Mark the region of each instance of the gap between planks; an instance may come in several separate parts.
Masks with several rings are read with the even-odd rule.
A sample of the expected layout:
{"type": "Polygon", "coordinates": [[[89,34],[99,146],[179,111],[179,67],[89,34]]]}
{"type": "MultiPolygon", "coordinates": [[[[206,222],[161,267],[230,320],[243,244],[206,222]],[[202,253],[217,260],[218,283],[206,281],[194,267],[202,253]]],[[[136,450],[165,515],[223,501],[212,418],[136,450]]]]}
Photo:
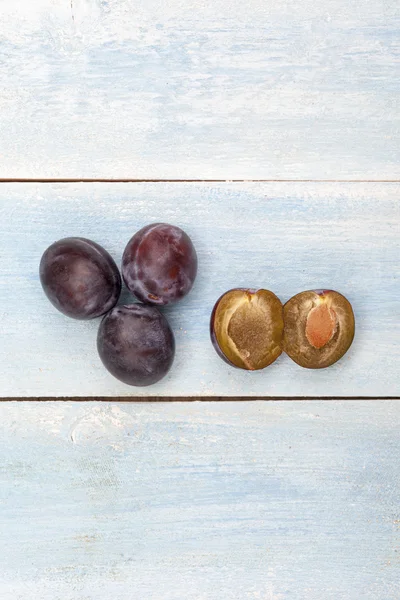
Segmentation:
{"type": "Polygon", "coordinates": [[[194,396],[131,396],[133,397],[121,396],[112,397],[102,396],[79,397],[73,396],[63,396],[61,397],[10,397],[0,398],[0,403],[5,402],[65,402],[69,401],[78,402],[108,402],[131,403],[137,402],[146,403],[197,402],[230,402],[235,401],[239,402],[262,401],[276,402],[299,401],[307,401],[311,400],[320,401],[365,401],[388,400],[400,400],[400,396],[297,396],[194,396]]]}
{"type": "Polygon", "coordinates": [[[116,179],[92,178],[0,178],[0,183],[41,183],[45,184],[62,183],[153,183],[400,183],[400,179],[299,179],[155,179],[133,178],[116,179]]]}

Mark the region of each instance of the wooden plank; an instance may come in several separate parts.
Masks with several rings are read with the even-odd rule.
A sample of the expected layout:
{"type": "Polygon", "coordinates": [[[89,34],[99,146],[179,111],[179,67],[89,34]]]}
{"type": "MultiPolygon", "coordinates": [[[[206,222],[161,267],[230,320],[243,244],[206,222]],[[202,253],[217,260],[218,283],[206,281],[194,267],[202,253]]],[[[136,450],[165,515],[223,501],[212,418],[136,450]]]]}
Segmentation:
{"type": "Polygon", "coordinates": [[[225,0],[186,2],[179,0],[67,0],[56,2],[48,0],[1,1],[0,38],[0,156],[0,178],[60,178],[319,179],[399,179],[398,94],[399,0],[322,0],[278,0],[274,2],[225,0]]]}
{"type": "Polygon", "coordinates": [[[306,401],[295,403],[203,403],[166,405],[73,403],[10,403],[1,405],[0,526],[0,595],[3,600],[89,600],[145,598],[149,600],[305,600],[397,600],[400,595],[399,429],[400,403],[395,401],[339,402],[306,401]]]}
{"type": "MultiPolygon", "coordinates": [[[[3,261],[0,288],[1,325],[0,332],[0,393],[2,397],[63,396],[265,396],[399,396],[400,326],[400,246],[399,225],[400,221],[399,184],[154,184],[4,184],[0,186],[0,255],[3,261]],[[104,245],[119,263],[126,241],[142,226],[155,220],[180,224],[192,237],[199,253],[199,275],[192,293],[181,303],[165,310],[175,332],[177,343],[176,361],[168,377],[158,384],[147,388],[132,388],[117,381],[102,367],[95,348],[98,321],[78,322],[64,317],[47,302],[38,280],[38,265],[42,252],[51,242],[68,235],[86,236],[104,245]],[[356,338],[348,354],[333,367],[319,371],[303,370],[284,355],[265,371],[251,373],[231,368],[218,358],[209,341],[208,324],[214,301],[226,290],[236,286],[265,287],[273,290],[284,302],[301,290],[326,287],[342,291],[353,304],[357,322],[356,338]]],[[[121,301],[130,302],[130,296],[124,291],[121,301]]]]}

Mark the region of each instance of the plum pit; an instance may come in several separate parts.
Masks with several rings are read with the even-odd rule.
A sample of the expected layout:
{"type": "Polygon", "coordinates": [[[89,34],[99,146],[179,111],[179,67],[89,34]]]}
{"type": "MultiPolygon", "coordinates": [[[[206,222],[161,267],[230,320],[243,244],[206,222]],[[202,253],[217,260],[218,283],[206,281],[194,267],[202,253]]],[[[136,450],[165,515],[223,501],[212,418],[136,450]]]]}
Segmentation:
{"type": "Polygon", "coordinates": [[[336,313],[325,302],[314,307],[309,313],[307,317],[305,333],[308,341],[313,347],[319,349],[325,346],[332,338],[335,332],[336,326],[336,313]]]}

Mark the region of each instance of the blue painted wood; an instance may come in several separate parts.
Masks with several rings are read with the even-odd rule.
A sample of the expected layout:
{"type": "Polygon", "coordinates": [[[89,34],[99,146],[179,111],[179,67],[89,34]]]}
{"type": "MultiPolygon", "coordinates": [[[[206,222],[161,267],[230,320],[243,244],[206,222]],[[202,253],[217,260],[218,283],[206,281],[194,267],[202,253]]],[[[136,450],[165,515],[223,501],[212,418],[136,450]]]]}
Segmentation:
{"type": "Polygon", "coordinates": [[[98,600],[144,598],[151,600],[354,600],[397,600],[400,596],[399,427],[400,403],[395,401],[346,402],[196,403],[188,404],[0,403],[0,532],[0,597],[4,600],[98,600]]]}
{"type": "MultiPolygon", "coordinates": [[[[2,262],[0,284],[0,395],[4,397],[157,395],[166,396],[241,396],[398,396],[400,389],[400,295],[400,221],[399,184],[284,184],[141,184],[4,184],[0,186],[0,254],[2,262]],[[192,237],[199,253],[199,275],[192,293],[181,303],[165,310],[176,334],[177,352],[174,366],[165,380],[148,388],[133,388],[116,381],[101,365],[95,346],[98,321],[78,322],[64,317],[47,302],[38,280],[38,266],[42,252],[53,241],[69,235],[86,236],[104,245],[119,263],[126,241],[143,225],[155,221],[166,221],[182,226],[192,237]],[[328,287],[342,292],[354,305],[357,327],[355,341],[347,355],[333,367],[318,371],[303,370],[284,355],[264,371],[250,373],[231,368],[219,359],[209,342],[208,321],[214,302],[224,291],[236,286],[265,287],[272,290],[284,301],[301,290],[328,287]]],[[[125,291],[121,300],[129,303],[130,297],[125,291]]]]}
{"type": "Polygon", "coordinates": [[[133,0],[34,0],[1,0],[0,29],[0,177],[123,178],[204,178],[391,179],[400,177],[398,114],[399,79],[398,68],[400,8],[398,0],[325,0],[317,2],[310,0],[246,0],[183,1],[133,0]]]}

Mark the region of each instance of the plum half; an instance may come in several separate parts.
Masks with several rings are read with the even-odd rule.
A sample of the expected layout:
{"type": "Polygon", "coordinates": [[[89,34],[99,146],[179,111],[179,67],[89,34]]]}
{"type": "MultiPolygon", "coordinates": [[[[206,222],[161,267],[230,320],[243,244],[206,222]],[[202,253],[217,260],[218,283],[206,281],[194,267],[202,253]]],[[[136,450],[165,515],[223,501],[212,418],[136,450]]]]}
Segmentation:
{"type": "Polygon", "coordinates": [[[338,292],[330,290],[312,290],[300,293],[291,298],[284,306],[283,310],[284,320],[284,329],[283,348],[290,358],[303,367],[313,369],[329,367],[341,358],[351,346],[354,337],[355,325],[354,313],[348,300],[338,292]]]}
{"type": "Polygon", "coordinates": [[[263,289],[255,290],[236,288],[225,293],[217,301],[212,312],[210,326],[211,339],[218,354],[230,365],[247,370],[257,370],[265,368],[276,360],[282,352],[283,330],[283,305],[277,296],[271,292],[263,289]]]}

